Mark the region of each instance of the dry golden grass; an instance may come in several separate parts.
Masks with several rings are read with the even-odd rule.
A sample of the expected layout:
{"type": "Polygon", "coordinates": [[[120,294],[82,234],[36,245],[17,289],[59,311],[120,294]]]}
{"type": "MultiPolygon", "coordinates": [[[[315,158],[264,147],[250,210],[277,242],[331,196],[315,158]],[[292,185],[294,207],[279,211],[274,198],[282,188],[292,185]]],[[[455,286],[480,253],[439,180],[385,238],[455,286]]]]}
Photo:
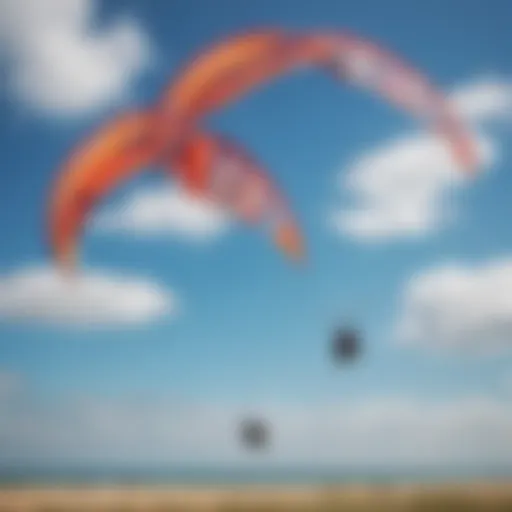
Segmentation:
{"type": "Polygon", "coordinates": [[[255,512],[332,512],[336,511],[355,512],[463,512],[512,512],[512,484],[490,485],[476,485],[423,487],[415,486],[349,486],[333,488],[293,488],[199,489],[170,489],[154,487],[64,488],[0,488],[0,512],[41,512],[110,511],[114,512],[143,511],[164,512],[168,511],[255,512]]]}

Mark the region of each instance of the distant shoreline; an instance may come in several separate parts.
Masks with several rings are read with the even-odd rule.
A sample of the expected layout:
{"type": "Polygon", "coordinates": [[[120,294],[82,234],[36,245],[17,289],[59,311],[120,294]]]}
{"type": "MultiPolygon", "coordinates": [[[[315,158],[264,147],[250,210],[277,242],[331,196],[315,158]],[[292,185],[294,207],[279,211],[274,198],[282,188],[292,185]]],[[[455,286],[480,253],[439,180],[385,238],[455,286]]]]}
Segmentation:
{"type": "Polygon", "coordinates": [[[387,470],[344,468],[266,468],[262,467],[242,468],[169,468],[61,467],[33,468],[16,466],[10,467],[0,467],[0,487],[82,486],[124,486],[129,485],[181,487],[210,487],[217,488],[265,485],[315,487],[357,485],[373,486],[426,485],[471,485],[476,482],[512,482],[512,468],[489,468],[472,471],[466,468],[439,469],[411,468],[396,470],[387,470]]]}

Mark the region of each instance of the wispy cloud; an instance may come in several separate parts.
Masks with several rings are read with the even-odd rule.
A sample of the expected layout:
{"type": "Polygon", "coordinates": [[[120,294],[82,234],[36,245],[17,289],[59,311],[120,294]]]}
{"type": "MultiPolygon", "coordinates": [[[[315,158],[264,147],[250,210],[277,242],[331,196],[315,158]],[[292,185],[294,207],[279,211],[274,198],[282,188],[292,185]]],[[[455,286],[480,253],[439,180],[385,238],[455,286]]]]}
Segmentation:
{"type": "Polygon", "coordinates": [[[83,271],[74,278],[65,278],[56,270],[50,267],[27,267],[0,277],[0,321],[76,326],[82,327],[132,325],[143,324],[175,311],[176,299],[171,292],[158,285],[147,280],[89,270],[83,271]]]}
{"type": "Polygon", "coordinates": [[[57,115],[77,114],[122,100],[129,91],[132,81],[150,62],[151,51],[149,42],[143,30],[136,21],[128,17],[120,18],[101,29],[94,25],[94,18],[97,2],[93,0],[5,0],[1,3],[0,22],[0,43],[2,50],[0,57],[6,59],[8,66],[8,86],[13,94],[33,108],[57,115]]]}
{"type": "Polygon", "coordinates": [[[419,273],[408,282],[404,291],[400,314],[396,327],[397,338],[402,342],[437,347],[460,349],[467,351],[491,352],[511,346],[512,334],[512,259],[507,259],[476,265],[448,264],[419,273]]]}
{"type": "MultiPolygon", "coordinates": [[[[330,222],[337,232],[364,241],[380,241],[422,236],[438,230],[454,220],[457,214],[451,194],[467,182],[458,168],[445,142],[434,135],[420,133],[398,137],[357,156],[349,166],[340,172],[340,186],[348,195],[351,206],[338,209],[330,216],[330,222]]],[[[476,125],[475,136],[480,158],[480,172],[493,165],[499,156],[499,143],[486,132],[484,122],[508,118],[512,119],[512,83],[495,79],[481,79],[457,89],[451,97],[454,106],[468,122],[476,125]]]]}
{"type": "Polygon", "coordinates": [[[42,406],[26,400],[0,412],[5,420],[0,423],[0,463],[35,461],[50,463],[64,460],[69,463],[182,464],[263,464],[267,466],[298,464],[329,464],[371,467],[407,467],[416,469],[421,465],[438,467],[448,465],[471,467],[493,464],[509,464],[512,456],[512,413],[509,402],[478,396],[435,402],[405,396],[370,398],[360,402],[319,405],[261,404],[253,408],[271,425],[272,449],[263,457],[255,457],[241,449],[236,433],[245,409],[235,404],[191,404],[162,400],[140,402],[85,400],[76,399],[42,406]]]}
{"type": "Polygon", "coordinates": [[[165,187],[161,189],[139,191],[132,194],[119,204],[99,216],[94,224],[97,232],[110,233],[122,233],[140,236],[175,236],[195,241],[209,241],[225,233],[229,225],[228,218],[224,211],[201,199],[195,198],[187,194],[177,187],[165,187]]]}

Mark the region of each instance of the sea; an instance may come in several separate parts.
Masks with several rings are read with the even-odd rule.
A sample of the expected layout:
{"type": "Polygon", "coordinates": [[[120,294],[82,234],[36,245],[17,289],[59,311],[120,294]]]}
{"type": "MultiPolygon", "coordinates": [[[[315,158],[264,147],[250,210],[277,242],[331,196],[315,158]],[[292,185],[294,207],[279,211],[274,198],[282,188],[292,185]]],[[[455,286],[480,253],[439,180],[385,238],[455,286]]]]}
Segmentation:
{"type": "Polygon", "coordinates": [[[371,485],[386,485],[424,483],[469,483],[473,481],[512,481],[512,467],[500,468],[481,468],[477,470],[464,468],[443,468],[387,470],[338,468],[234,468],[196,467],[178,468],[158,467],[144,468],[75,466],[45,467],[17,467],[0,467],[0,486],[53,485],[63,486],[92,485],[97,486],[120,485],[153,485],[207,487],[262,485],[327,486],[352,484],[371,485]]]}

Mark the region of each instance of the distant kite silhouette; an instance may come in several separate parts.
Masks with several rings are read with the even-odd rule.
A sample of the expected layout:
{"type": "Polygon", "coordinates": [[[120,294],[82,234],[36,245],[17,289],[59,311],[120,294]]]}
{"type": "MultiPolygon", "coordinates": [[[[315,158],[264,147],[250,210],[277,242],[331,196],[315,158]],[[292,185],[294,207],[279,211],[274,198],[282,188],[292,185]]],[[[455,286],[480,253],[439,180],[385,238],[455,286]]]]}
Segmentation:
{"type": "Polygon", "coordinates": [[[254,450],[261,450],[269,446],[270,438],[269,428],[268,428],[267,424],[260,419],[254,418],[247,418],[242,421],[240,425],[240,435],[242,443],[246,448],[254,450]]]}
{"type": "Polygon", "coordinates": [[[331,351],[333,359],[337,362],[350,362],[358,358],[362,352],[361,339],[360,333],[355,329],[351,327],[344,327],[338,329],[335,333],[332,340],[331,351]]]}

